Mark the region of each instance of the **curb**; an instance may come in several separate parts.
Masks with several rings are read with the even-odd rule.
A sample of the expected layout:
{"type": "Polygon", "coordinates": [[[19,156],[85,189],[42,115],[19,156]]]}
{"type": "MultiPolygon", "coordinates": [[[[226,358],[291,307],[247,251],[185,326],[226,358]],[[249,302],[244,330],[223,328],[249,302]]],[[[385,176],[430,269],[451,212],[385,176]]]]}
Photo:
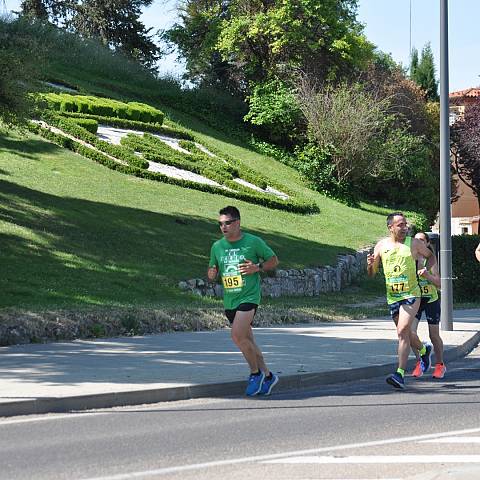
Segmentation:
{"type": "MultiPolygon", "coordinates": [[[[0,417],[5,417],[23,415],[70,412],[75,411],[137,405],[200,398],[242,396],[245,388],[245,380],[232,382],[214,384],[192,385],[177,387],[84,395],[67,397],[49,397],[0,403],[0,417]]],[[[371,366],[314,373],[310,373],[282,376],[278,386],[274,391],[285,393],[293,390],[297,391],[315,388],[323,385],[339,383],[376,377],[390,373],[397,367],[397,363],[391,363],[371,366]]],[[[465,356],[480,343],[480,330],[463,344],[445,351],[444,356],[446,361],[452,361],[465,356]]],[[[415,359],[409,359],[409,369],[415,365],[415,359]]]]}

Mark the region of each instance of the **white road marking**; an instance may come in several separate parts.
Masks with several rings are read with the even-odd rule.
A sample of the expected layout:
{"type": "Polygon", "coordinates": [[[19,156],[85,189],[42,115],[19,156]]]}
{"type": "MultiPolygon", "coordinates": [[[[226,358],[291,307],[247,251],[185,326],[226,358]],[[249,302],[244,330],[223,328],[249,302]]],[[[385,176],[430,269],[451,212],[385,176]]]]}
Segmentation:
{"type": "Polygon", "coordinates": [[[436,439],[430,440],[424,440],[418,443],[446,443],[444,444],[453,443],[457,443],[464,444],[462,443],[471,444],[479,444],[480,442],[480,437],[477,436],[473,437],[448,437],[442,438],[435,440],[436,439]]]}
{"type": "Polygon", "coordinates": [[[416,442],[424,440],[461,435],[480,433],[480,428],[462,430],[439,433],[405,437],[375,441],[348,444],[304,450],[286,452],[275,454],[245,457],[223,460],[201,463],[168,467],[150,470],[98,477],[92,477],[82,480],[126,480],[151,477],[216,467],[236,465],[244,463],[264,462],[289,457],[294,457],[351,449],[394,444],[416,442]]]}
{"type": "Polygon", "coordinates": [[[267,461],[261,462],[265,464],[404,464],[408,464],[457,463],[461,464],[466,463],[480,463],[480,455],[399,455],[393,456],[373,455],[371,456],[348,456],[344,457],[326,456],[308,456],[292,457],[281,459],[267,461]]]}

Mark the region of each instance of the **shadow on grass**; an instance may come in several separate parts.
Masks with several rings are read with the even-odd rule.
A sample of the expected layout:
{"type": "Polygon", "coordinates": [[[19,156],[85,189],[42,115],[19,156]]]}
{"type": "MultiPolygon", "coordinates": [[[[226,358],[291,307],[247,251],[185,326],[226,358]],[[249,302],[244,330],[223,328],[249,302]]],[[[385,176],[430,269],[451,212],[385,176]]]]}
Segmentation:
{"type": "MultiPolygon", "coordinates": [[[[204,277],[212,242],[220,237],[215,217],[210,221],[195,216],[163,214],[139,209],[74,198],[57,196],[15,184],[4,179],[0,181],[0,219],[5,225],[0,233],[2,274],[0,278],[0,307],[39,306],[96,305],[131,306],[159,305],[167,301],[181,301],[185,297],[176,286],[180,279],[204,277]]],[[[281,261],[283,252],[298,252],[299,259],[312,257],[312,249],[329,258],[348,251],[344,248],[307,241],[303,239],[276,233],[267,234],[250,230],[265,239],[274,248],[281,261]]]]}
{"type": "MultiPolygon", "coordinates": [[[[14,138],[10,136],[4,136],[0,131],[0,155],[3,154],[10,153],[18,155],[18,157],[27,159],[38,160],[43,155],[57,151],[60,147],[57,146],[49,142],[46,142],[40,139],[34,139],[26,137],[22,137],[17,131],[18,136],[14,138]]],[[[0,172],[2,174],[6,173],[0,172]]]]}

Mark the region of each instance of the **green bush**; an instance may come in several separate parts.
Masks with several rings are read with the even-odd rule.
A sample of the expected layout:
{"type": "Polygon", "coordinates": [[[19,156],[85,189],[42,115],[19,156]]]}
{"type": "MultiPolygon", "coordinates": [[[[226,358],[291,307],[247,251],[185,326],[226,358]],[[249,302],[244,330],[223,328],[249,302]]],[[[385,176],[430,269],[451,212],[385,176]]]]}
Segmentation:
{"type": "Polygon", "coordinates": [[[298,136],[302,115],[294,90],[286,85],[281,81],[277,79],[273,79],[256,85],[253,89],[253,93],[248,97],[249,111],[244,120],[263,128],[263,134],[273,142],[283,145],[288,145],[298,136]]]}
{"type": "Polygon", "coordinates": [[[321,147],[315,143],[309,143],[296,149],[298,170],[309,182],[314,189],[331,197],[348,204],[355,205],[355,196],[354,191],[350,183],[345,180],[338,180],[335,174],[335,166],[331,158],[331,148],[325,147],[321,147]]]}
{"type": "Polygon", "coordinates": [[[480,298],[480,264],[475,257],[475,250],[480,241],[479,235],[462,235],[460,236],[452,236],[452,261],[453,283],[453,293],[455,301],[478,301],[480,298]]]}
{"type": "Polygon", "coordinates": [[[70,112],[59,112],[63,116],[73,118],[87,118],[96,120],[101,124],[116,127],[160,134],[174,138],[180,139],[191,140],[194,138],[192,134],[186,130],[162,125],[157,123],[145,123],[143,122],[130,120],[125,118],[107,117],[89,114],[88,113],[70,112]]]}
{"type": "Polygon", "coordinates": [[[90,119],[77,118],[73,120],[74,123],[85,129],[91,133],[96,134],[98,129],[98,123],[96,120],[90,119]]]}
{"type": "Polygon", "coordinates": [[[163,123],[164,115],[160,110],[143,103],[135,102],[124,103],[116,100],[84,95],[73,95],[65,93],[49,93],[37,95],[37,99],[40,104],[46,99],[49,109],[65,112],[79,112],[85,114],[89,114],[106,117],[126,118],[132,120],[141,121],[145,123],[153,123],[161,125],[163,123]]]}

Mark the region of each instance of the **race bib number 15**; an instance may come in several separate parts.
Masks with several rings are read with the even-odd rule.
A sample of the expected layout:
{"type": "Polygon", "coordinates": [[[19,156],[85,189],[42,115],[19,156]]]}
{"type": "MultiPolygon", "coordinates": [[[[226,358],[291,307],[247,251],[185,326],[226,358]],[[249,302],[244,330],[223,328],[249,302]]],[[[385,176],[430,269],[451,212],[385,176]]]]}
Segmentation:
{"type": "Polygon", "coordinates": [[[226,276],[222,277],[223,285],[225,289],[241,288],[243,285],[243,279],[241,275],[236,275],[234,276],[226,276]]]}

